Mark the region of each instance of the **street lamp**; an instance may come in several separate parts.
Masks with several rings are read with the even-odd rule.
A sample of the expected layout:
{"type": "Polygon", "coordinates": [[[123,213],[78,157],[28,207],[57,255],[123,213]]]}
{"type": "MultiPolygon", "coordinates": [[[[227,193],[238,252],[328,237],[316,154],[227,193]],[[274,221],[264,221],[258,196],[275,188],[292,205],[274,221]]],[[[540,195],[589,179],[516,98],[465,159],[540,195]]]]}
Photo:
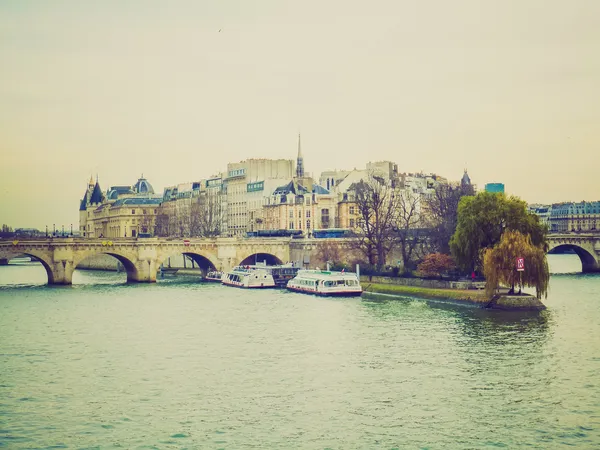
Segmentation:
{"type": "Polygon", "coordinates": [[[73,235],[73,225],[71,222],[71,231],[70,234],[72,238],[73,235]]]}
{"type": "Polygon", "coordinates": [[[62,226],[62,236],[64,239],[64,223],[62,226]]]}
{"type": "Polygon", "coordinates": [[[48,237],[48,225],[46,225],[45,228],[45,236],[48,237]]]}
{"type": "Polygon", "coordinates": [[[53,238],[56,234],[56,227],[54,223],[53,226],[53,238]]]}

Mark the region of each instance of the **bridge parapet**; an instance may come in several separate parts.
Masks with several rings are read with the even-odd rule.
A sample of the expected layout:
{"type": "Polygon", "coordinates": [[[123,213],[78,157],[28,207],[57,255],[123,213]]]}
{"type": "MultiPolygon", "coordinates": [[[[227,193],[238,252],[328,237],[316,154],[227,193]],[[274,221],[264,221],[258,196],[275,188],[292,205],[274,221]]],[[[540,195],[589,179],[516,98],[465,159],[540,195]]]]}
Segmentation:
{"type": "Polygon", "coordinates": [[[170,256],[181,254],[191,255],[203,264],[206,271],[210,266],[222,270],[228,270],[254,254],[268,254],[281,261],[290,261],[290,238],[220,238],[210,239],[192,238],[188,239],[158,238],[101,238],[97,239],[81,238],[55,238],[41,239],[28,239],[0,240],[0,263],[7,262],[14,257],[23,254],[28,255],[40,261],[46,270],[50,284],[71,284],[73,272],[79,263],[85,259],[98,254],[108,254],[119,260],[126,269],[128,282],[155,282],[157,272],[164,261],[170,256]]]}
{"type": "Polygon", "coordinates": [[[582,233],[567,233],[565,234],[549,234],[547,239],[548,243],[548,251],[560,248],[568,248],[573,250],[579,257],[582,263],[582,272],[600,272],[600,234],[582,233]]]}

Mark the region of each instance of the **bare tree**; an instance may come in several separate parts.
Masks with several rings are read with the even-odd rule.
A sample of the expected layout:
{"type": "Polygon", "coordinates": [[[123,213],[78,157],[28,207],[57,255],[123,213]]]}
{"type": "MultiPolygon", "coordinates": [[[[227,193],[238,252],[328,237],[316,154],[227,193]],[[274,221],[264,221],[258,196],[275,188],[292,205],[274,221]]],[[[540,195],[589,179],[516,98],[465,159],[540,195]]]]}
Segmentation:
{"type": "Polygon", "coordinates": [[[170,218],[169,214],[165,212],[161,212],[156,216],[155,227],[155,236],[165,237],[170,236],[170,218]]]}
{"type": "Polygon", "coordinates": [[[401,253],[405,273],[409,268],[410,262],[414,252],[424,240],[422,235],[421,230],[423,224],[421,218],[421,195],[413,192],[407,189],[401,189],[396,191],[396,202],[397,214],[395,224],[395,233],[401,253]]]}
{"type": "Polygon", "coordinates": [[[190,232],[192,236],[207,237],[214,237],[220,235],[222,229],[224,214],[221,207],[222,203],[221,194],[211,193],[204,193],[192,201],[190,212],[190,232]]]}
{"type": "Polygon", "coordinates": [[[397,218],[397,197],[392,187],[384,179],[371,175],[367,180],[363,180],[352,185],[350,189],[353,192],[359,218],[357,222],[358,229],[356,242],[359,249],[371,265],[376,265],[381,269],[385,264],[387,255],[391,250],[395,240],[394,229],[397,218]]]}
{"type": "Polygon", "coordinates": [[[458,214],[458,205],[462,196],[469,195],[474,195],[474,190],[471,185],[463,186],[456,184],[441,183],[436,186],[434,191],[424,202],[424,207],[427,212],[425,223],[430,233],[430,242],[433,252],[449,254],[450,250],[449,242],[456,229],[458,214]]]}
{"type": "Polygon", "coordinates": [[[334,243],[325,241],[326,242],[320,242],[317,246],[315,257],[318,260],[325,264],[329,262],[334,264],[342,262],[340,249],[338,245],[334,243]]]}

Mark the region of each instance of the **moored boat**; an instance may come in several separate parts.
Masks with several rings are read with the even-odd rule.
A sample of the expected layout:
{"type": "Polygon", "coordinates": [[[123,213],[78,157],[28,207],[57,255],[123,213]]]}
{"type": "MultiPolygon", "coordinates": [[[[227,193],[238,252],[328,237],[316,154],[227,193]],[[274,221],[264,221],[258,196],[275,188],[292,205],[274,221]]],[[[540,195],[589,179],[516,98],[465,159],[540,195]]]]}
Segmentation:
{"type": "Polygon", "coordinates": [[[222,281],[223,273],[224,272],[218,271],[209,271],[205,277],[204,276],[204,281],[211,282],[216,282],[220,283],[222,281]]]}
{"type": "Polygon", "coordinates": [[[300,270],[294,279],[289,281],[287,285],[287,289],[293,291],[324,296],[360,296],[362,293],[362,288],[356,274],[349,272],[321,271],[319,270],[300,270]]]}
{"type": "Polygon", "coordinates": [[[276,286],[273,277],[270,272],[263,268],[259,268],[247,266],[238,266],[223,275],[221,282],[225,285],[244,288],[268,288],[276,286]]]}

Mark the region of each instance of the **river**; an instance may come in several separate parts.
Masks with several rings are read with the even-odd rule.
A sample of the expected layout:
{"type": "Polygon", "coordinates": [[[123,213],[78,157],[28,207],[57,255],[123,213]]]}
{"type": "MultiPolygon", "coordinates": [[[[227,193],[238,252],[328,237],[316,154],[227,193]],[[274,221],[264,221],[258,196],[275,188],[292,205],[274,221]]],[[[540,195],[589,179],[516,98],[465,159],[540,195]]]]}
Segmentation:
{"type": "Polygon", "coordinates": [[[73,286],[47,288],[45,271],[37,264],[0,266],[0,448],[147,449],[238,449],[242,448],[375,449],[521,448],[548,449],[572,447],[597,449],[600,445],[600,276],[568,273],[581,269],[576,255],[549,255],[552,275],[546,310],[540,313],[511,313],[407,299],[378,302],[361,299],[327,299],[275,290],[249,291],[169,277],[156,284],[124,285],[124,274],[76,271],[73,286]]]}

